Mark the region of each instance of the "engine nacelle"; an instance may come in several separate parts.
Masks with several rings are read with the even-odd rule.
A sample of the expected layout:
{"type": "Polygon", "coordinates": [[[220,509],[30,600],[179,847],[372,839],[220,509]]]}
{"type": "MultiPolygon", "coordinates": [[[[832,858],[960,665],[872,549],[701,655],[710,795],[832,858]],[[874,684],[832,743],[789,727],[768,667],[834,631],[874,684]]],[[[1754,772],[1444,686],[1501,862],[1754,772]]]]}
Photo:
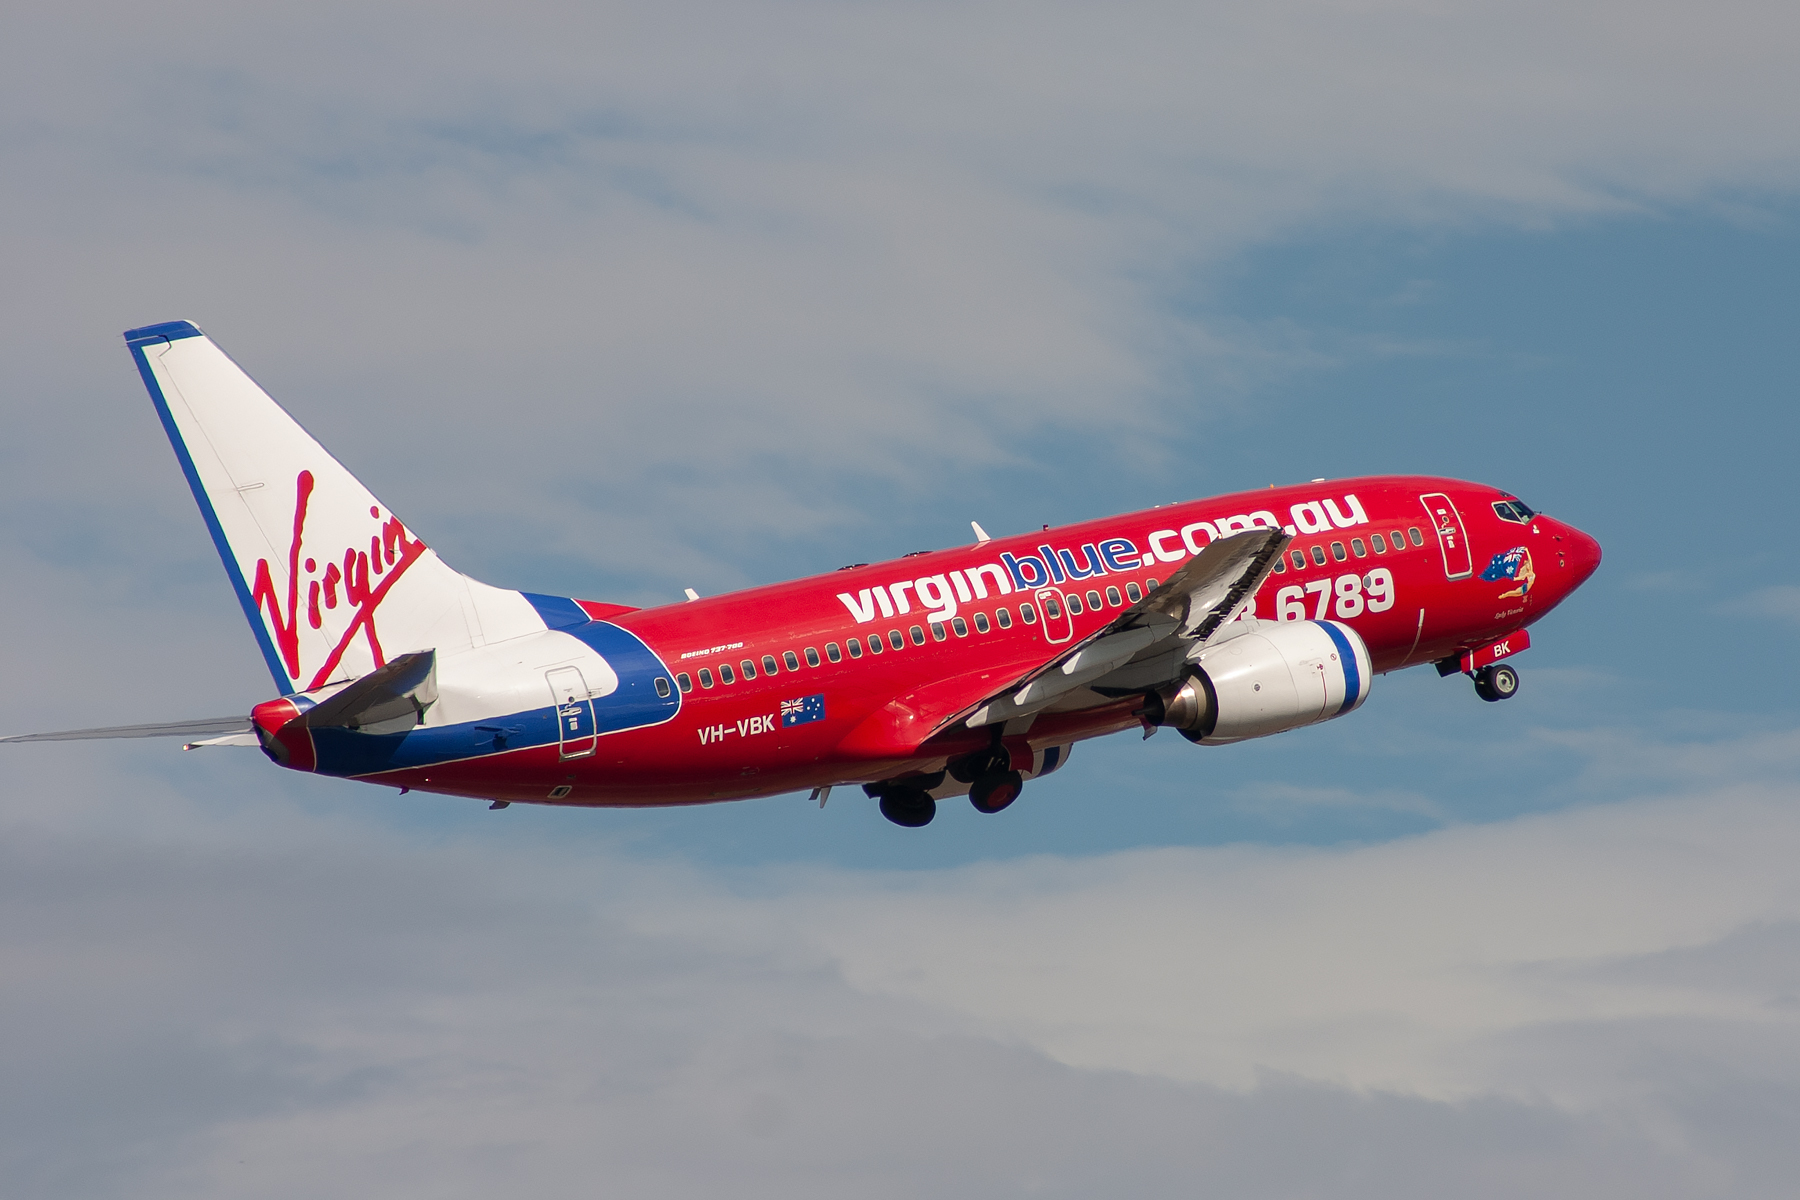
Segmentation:
{"type": "Polygon", "coordinates": [[[1171,726],[1196,744],[1224,744],[1268,735],[1342,716],[1358,707],[1368,695],[1373,675],[1367,648],[1355,630],[1335,621],[1262,622],[1257,628],[1205,649],[1183,682],[1154,696],[1145,716],[1153,724],[1171,726]]]}

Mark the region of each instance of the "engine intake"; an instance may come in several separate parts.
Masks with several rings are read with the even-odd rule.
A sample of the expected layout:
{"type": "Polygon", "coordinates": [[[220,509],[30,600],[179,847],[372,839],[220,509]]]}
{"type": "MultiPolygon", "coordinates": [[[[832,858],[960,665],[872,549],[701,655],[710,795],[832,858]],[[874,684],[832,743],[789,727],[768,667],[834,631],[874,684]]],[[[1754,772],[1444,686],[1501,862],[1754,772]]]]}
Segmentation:
{"type": "Polygon", "coordinates": [[[1153,695],[1144,716],[1151,724],[1172,727],[1195,744],[1225,744],[1272,734],[1338,717],[1359,707],[1369,694],[1372,672],[1367,648],[1356,631],[1336,621],[1265,622],[1257,628],[1205,649],[1182,682],[1153,695]]]}

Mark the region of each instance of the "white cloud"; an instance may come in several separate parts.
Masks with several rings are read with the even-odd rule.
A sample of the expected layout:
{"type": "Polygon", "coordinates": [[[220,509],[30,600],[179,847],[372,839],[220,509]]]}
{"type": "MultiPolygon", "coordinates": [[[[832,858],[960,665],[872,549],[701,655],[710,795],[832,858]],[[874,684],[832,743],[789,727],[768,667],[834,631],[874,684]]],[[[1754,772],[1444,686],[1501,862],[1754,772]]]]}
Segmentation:
{"type": "Polygon", "coordinates": [[[1206,265],[1266,238],[1326,221],[1549,222],[1580,214],[1791,194],[1799,164],[1786,5],[1340,5],[1314,2],[1254,6],[732,5],[429,7],[400,3],[264,10],[191,2],[158,22],[49,8],[20,17],[3,55],[5,180],[9,405],[56,399],[32,418],[52,451],[15,478],[22,489],[68,476],[72,441],[101,462],[95,499],[141,503],[161,462],[138,442],[76,440],[110,404],[140,404],[111,339],[124,325],[181,314],[200,320],[403,512],[474,568],[505,556],[489,525],[529,520],[549,549],[672,586],[739,582],[756,571],[737,539],[813,538],[873,513],[893,494],[919,502],[1021,456],[1020,437],[1080,437],[1091,453],[1153,468],[1172,454],[1163,430],[1201,427],[1259,381],[1318,361],[1307,337],[1205,317],[1206,265]]]}
{"type": "MultiPolygon", "coordinates": [[[[40,795],[54,777],[62,802],[9,810],[0,843],[0,1014],[14,1033],[0,1049],[0,1174],[30,1194],[295,1196],[351,1189],[446,1196],[556,1192],[596,1178],[631,1194],[1092,1194],[1108,1181],[1135,1194],[1610,1195],[1756,1194],[1792,1164],[1786,1133],[1749,1115],[1800,1111],[1800,897],[1790,877],[1800,835],[1794,787],[1742,787],[1437,832],[1389,845],[1333,849],[1173,849],[885,874],[787,866],[724,872],[627,858],[594,838],[606,814],[497,814],[477,832],[447,839],[378,828],[329,786],[287,778],[255,800],[182,798],[182,786],[116,787],[112,767],[66,754],[51,765],[13,758],[9,796],[40,795]]],[[[224,779],[259,777],[248,755],[211,760],[224,779]]],[[[141,777],[147,756],[123,754],[116,768],[141,777]]]]}
{"type": "MultiPolygon", "coordinates": [[[[1244,1088],[1268,1069],[1351,1086],[1450,1099],[1492,1092],[1502,1086],[1474,1051],[1495,1039],[1566,1023],[1683,1019],[1764,1021],[1790,1038],[1797,1027],[1766,990],[1692,976],[1623,986],[1605,970],[1623,960],[1712,943],[1753,922],[1795,921],[1800,901],[1782,867],[1800,847],[1789,790],[1602,808],[1471,828],[1356,850],[1163,849],[1073,863],[1059,860],[974,867],[870,892],[860,880],[847,894],[805,892],[781,910],[780,926],[824,947],[854,984],[873,993],[918,999],[1027,1041],[1062,1061],[1244,1088]]],[[[1573,1103],[1616,1098],[1630,1083],[1578,1063],[1560,1080],[1534,1079],[1531,1093],[1573,1103]]]]}

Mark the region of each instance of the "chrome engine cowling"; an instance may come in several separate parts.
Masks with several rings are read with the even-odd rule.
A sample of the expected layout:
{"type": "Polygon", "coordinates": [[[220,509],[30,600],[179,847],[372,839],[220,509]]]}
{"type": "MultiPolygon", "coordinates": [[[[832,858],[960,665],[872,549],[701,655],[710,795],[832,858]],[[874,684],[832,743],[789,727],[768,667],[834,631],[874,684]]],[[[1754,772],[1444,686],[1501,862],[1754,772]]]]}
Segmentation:
{"type": "Polygon", "coordinates": [[[1369,694],[1372,672],[1367,647],[1354,629],[1335,621],[1262,622],[1254,629],[1207,647],[1188,668],[1184,680],[1154,695],[1144,714],[1151,724],[1170,726],[1196,744],[1223,744],[1264,736],[1331,719],[1356,709],[1369,694]]]}

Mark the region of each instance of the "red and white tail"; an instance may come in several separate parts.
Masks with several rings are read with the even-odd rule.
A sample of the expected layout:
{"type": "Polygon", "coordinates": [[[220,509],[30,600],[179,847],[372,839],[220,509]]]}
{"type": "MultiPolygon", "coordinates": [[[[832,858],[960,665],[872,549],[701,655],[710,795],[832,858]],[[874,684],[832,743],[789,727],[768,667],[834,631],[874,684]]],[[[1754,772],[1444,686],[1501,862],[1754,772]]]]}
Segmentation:
{"type": "Polygon", "coordinates": [[[304,691],[368,674],[403,653],[434,649],[445,655],[545,628],[542,620],[521,593],[488,587],[451,569],[197,328],[185,321],[128,330],[126,339],[282,694],[304,691]]]}

